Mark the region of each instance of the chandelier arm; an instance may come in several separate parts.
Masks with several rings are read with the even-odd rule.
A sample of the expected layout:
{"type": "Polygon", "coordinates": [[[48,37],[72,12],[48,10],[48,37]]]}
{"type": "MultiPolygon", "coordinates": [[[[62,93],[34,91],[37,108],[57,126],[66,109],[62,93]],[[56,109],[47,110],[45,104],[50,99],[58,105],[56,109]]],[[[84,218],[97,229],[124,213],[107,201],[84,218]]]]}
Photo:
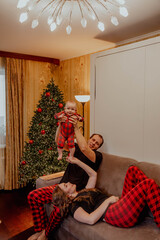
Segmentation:
{"type": "Polygon", "coordinates": [[[107,12],[111,15],[111,13],[107,7],[99,0],[96,0],[97,3],[101,5],[103,6],[101,7],[104,7],[107,12]]]}
{"type": "Polygon", "coordinates": [[[63,7],[65,3],[65,0],[63,0],[61,8],[59,12],[60,12],[59,17],[61,15],[63,7]]]}
{"type": "Polygon", "coordinates": [[[51,15],[54,19],[54,22],[56,18],[55,17],[56,14],[55,13],[58,6],[59,2],[55,1],[54,3],[55,3],[54,5],[54,9],[51,15]],[[57,5],[56,6],[56,4],[57,4],[57,5]]]}
{"type": "MultiPolygon", "coordinates": [[[[50,5],[55,2],[53,1],[55,0],[51,0],[51,2],[49,3],[42,9],[41,14],[46,10],[49,6],[50,5]]],[[[39,1],[40,1],[41,0],[39,0],[39,1]]]]}
{"type": "Polygon", "coordinates": [[[55,21],[60,11],[61,13],[63,6],[64,5],[65,1],[62,2],[62,0],[61,0],[57,3],[57,5],[52,16],[54,16],[55,21]],[[57,10],[57,8],[60,8],[57,10]],[[61,5],[61,3],[63,4],[61,5]],[[58,11],[56,12],[56,10],[58,11]],[[63,2],[64,2],[64,3],[63,2]],[[55,16],[54,16],[55,15],[55,16]]]}
{"type": "Polygon", "coordinates": [[[120,7],[120,4],[117,4],[119,3],[111,0],[107,0],[110,4],[116,7],[120,7]]]}
{"type": "Polygon", "coordinates": [[[95,15],[98,21],[99,21],[99,18],[96,12],[89,2],[87,0],[83,0],[85,4],[88,4],[90,8],[91,8],[95,15]]]}
{"type": "Polygon", "coordinates": [[[77,0],[80,10],[82,18],[84,17],[81,5],[79,0],[77,0]]]}

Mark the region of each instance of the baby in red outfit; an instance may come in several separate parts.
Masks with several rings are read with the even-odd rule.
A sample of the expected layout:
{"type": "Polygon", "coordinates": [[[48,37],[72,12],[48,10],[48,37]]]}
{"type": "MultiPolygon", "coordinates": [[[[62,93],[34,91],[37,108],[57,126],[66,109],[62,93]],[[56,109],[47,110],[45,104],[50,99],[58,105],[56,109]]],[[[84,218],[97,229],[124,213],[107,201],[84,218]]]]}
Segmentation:
{"type": "Polygon", "coordinates": [[[73,157],[74,155],[75,150],[74,139],[74,127],[72,123],[70,121],[69,123],[69,118],[74,115],[75,116],[76,116],[78,121],[83,121],[84,119],[83,117],[78,114],[77,113],[77,107],[75,102],[73,101],[67,101],[64,108],[64,111],[59,112],[54,115],[55,119],[57,119],[59,120],[65,116],[67,117],[66,121],[61,123],[61,127],[60,132],[58,138],[58,144],[57,142],[58,151],[59,157],[58,155],[58,160],[61,160],[62,158],[63,149],[66,139],[70,152],[70,156],[73,157]]]}

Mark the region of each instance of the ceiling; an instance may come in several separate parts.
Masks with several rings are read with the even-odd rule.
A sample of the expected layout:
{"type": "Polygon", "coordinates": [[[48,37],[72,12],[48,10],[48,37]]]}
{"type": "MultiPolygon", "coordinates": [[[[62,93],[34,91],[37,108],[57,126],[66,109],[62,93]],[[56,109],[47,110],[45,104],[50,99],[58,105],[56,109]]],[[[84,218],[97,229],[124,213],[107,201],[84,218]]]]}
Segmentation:
{"type": "MultiPolygon", "coordinates": [[[[60,27],[53,32],[50,31],[47,22],[47,14],[44,14],[40,20],[40,24],[37,28],[33,29],[30,27],[31,23],[31,19],[22,24],[19,21],[19,16],[22,11],[23,10],[17,9],[18,0],[0,0],[0,51],[4,51],[18,53],[55,58],[62,60],[76,57],[96,52],[101,51],[116,45],[120,42],[146,34],[153,32],[159,33],[160,29],[160,0],[126,0],[126,4],[129,14],[127,18],[117,15],[120,24],[117,27],[111,24],[108,16],[102,17],[105,21],[106,29],[103,33],[96,26],[96,22],[94,21],[88,20],[87,26],[84,30],[80,23],[81,14],[78,7],[75,6],[75,10],[73,14],[72,31],[70,35],[67,35],[65,29],[65,22],[62,23],[60,27]]],[[[100,15],[103,16],[102,9],[100,15]]],[[[32,14],[32,15],[34,19],[34,14],[32,14]]]]}

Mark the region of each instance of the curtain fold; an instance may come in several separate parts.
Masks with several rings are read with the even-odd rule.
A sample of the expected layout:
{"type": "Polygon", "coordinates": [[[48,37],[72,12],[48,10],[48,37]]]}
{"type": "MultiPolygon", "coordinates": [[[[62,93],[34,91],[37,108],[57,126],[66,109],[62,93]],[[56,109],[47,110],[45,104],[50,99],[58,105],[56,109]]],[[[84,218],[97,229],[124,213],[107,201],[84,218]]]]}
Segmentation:
{"type": "Polygon", "coordinates": [[[4,189],[7,190],[16,189],[19,187],[18,180],[18,167],[19,161],[22,155],[24,143],[23,128],[23,95],[24,75],[25,69],[24,64],[25,64],[24,60],[19,59],[7,58],[6,61],[6,90],[7,98],[6,96],[7,101],[6,106],[6,153],[5,170],[5,180],[4,189]]]}
{"type": "Polygon", "coordinates": [[[0,56],[0,189],[3,189],[4,187],[5,163],[5,159],[6,141],[6,120],[5,103],[5,58],[1,58],[0,56]]]}

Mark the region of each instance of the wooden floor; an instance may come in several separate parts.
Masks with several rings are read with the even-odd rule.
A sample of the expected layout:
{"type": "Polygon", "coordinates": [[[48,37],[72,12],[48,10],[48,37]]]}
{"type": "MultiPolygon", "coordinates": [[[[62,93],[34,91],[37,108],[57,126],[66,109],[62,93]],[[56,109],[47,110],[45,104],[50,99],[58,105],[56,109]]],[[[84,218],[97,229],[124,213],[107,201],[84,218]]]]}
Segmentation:
{"type": "Polygon", "coordinates": [[[8,191],[0,190],[0,240],[7,240],[12,237],[25,230],[33,226],[31,211],[27,202],[27,197],[28,193],[33,189],[30,187],[27,187],[16,190],[8,191]]]}

